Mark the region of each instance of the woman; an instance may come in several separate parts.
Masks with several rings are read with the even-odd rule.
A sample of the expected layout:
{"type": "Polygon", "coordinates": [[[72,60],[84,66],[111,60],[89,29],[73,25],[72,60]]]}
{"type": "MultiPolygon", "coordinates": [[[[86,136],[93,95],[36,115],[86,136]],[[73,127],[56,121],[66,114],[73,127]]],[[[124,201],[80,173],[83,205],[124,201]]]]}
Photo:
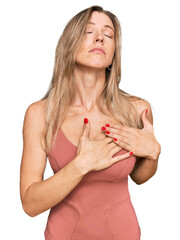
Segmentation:
{"type": "Polygon", "coordinates": [[[139,240],[141,234],[140,227],[128,191],[128,175],[130,175],[133,181],[138,184],[142,184],[152,177],[156,171],[161,147],[154,135],[152,110],[149,103],[142,99],[131,95],[118,88],[121,77],[121,30],[119,21],[115,15],[99,6],[93,6],[80,12],[68,22],[60,38],[56,49],[55,64],[51,85],[47,93],[42,100],[31,104],[26,111],[23,128],[23,137],[24,143],[21,167],[20,184],[21,198],[24,211],[30,216],[33,217],[51,208],[44,234],[46,240],[82,240],[86,239],[97,240],[139,240]],[[49,178],[43,180],[47,157],[55,174],[49,178]]]}

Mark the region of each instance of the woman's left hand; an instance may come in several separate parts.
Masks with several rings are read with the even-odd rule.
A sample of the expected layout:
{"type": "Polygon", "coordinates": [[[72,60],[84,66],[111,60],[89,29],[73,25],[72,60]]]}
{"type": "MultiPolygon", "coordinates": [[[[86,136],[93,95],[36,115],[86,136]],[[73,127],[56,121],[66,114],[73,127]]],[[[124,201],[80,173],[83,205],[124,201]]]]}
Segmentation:
{"type": "Polygon", "coordinates": [[[157,140],[154,134],[154,130],[153,126],[148,120],[146,117],[146,108],[142,114],[142,121],[144,125],[144,128],[140,129],[120,125],[116,124],[106,124],[105,127],[106,127],[105,134],[109,137],[111,137],[114,141],[118,145],[128,151],[132,151],[133,155],[145,158],[156,161],[160,153],[160,145],[157,140]],[[117,139],[117,141],[114,140],[117,139]]]}

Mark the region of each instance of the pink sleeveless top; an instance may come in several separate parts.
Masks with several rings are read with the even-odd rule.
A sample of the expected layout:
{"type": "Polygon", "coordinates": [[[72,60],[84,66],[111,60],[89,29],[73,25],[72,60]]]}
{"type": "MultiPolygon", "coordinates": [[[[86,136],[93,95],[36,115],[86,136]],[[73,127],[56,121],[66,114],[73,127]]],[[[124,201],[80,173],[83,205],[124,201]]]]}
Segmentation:
{"type": "MultiPolygon", "coordinates": [[[[125,159],[115,163],[109,167],[105,169],[97,171],[92,171],[86,174],[75,188],[57,205],[51,208],[44,233],[45,240],[139,240],[141,235],[141,231],[135,211],[131,201],[128,189],[128,176],[132,171],[136,161],[136,157],[133,155],[125,159]]],[[[60,170],[70,162],[76,155],[77,147],[68,140],[60,128],[54,147],[50,151],[48,155],[50,164],[54,173],[60,170]]],[[[113,155],[113,157],[123,154],[127,152],[124,148],[113,155]]]]}

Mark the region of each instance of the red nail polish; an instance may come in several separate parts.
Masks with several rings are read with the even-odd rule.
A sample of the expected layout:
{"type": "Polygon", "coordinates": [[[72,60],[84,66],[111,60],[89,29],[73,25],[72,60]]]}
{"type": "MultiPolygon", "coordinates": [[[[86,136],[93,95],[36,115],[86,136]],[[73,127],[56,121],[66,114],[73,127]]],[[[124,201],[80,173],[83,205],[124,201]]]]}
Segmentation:
{"type": "Polygon", "coordinates": [[[117,141],[116,137],[115,139],[114,137],[114,141],[117,141]]]}
{"type": "Polygon", "coordinates": [[[132,155],[133,153],[134,152],[130,152],[129,155],[132,155]]]}
{"type": "Polygon", "coordinates": [[[110,127],[110,124],[105,124],[106,127],[110,127]]]}
{"type": "Polygon", "coordinates": [[[108,131],[106,131],[106,134],[110,134],[110,132],[108,131]]]}
{"type": "Polygon", "coordinates": [[[147,108],[145,113],[147,114],[148,109],[147,108]]]}
{"type": "Polygon", "coordinates": [[[105,130],[107,129],[103,126],[102,128],[101,126],[101,130],[105,130]]]}
{"type": "Polygon", "coordinates": [[[88,119],[86,118],[84,118],[84,122],[85,124],[88,123],[88,119]]]}

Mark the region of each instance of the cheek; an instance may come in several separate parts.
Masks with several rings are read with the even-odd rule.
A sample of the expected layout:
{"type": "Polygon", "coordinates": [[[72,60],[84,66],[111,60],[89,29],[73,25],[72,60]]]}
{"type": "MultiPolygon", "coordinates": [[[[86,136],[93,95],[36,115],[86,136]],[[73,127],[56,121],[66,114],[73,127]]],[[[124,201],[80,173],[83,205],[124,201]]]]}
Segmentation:
{"type": "Polygon", "coordinates": [[[112,63],[114,55],[114,49],[111,48],[107,50],[107,53],[106,58],[108,66],[112,63]]]}
{"type": "Polygon", "coordinates": [[[77,52],[76,57],[76,61],[82,61],[82,60],[84,56],[84,49],[81,47],[77,52]]]}
{"type": "Polygon", "coordinates": [[[115,44],[113,43],[111,47],[111,55],[113,58],[115,51],[115,44]]]}
{"type": "Polygon", "coordinates": [[[81,45],[78,51],[76,56],[78,57],[76,58],[82,57],[88,54],[87,53],[87,52],[89,48],[87,47],[91,45],[88,45],[88,41],[86,40],[84,40],[81,45]]]}

